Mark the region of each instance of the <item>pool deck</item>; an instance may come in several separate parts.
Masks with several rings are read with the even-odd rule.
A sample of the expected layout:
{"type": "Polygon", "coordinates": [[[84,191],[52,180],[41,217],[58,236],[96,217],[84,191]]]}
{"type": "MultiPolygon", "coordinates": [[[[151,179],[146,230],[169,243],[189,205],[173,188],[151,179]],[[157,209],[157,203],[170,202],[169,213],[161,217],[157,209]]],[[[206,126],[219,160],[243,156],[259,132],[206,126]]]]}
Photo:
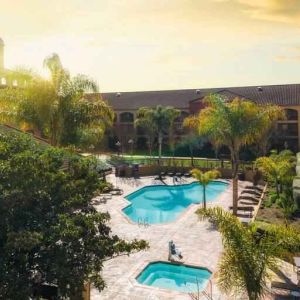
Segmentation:
{"type": "MultiPolygon", "coordinates": [[[[199,221],[195,213],[199,205],[191,205],[173,222],[165,224],[154,224],[147,226],[142,226],[132,222],[122,213],[122,209],[127,206],[129,202],[123,197],[144,186],[149,185],[162,184],[153,177],[144,177],[139,179],[125,178],[117,178],[113,175],[109,175],[107,179],[111,182],[124,190],[124,195],[120,196],[114,196],[104,204],[96,206],[97,210],[103,212],[109,212],[111,216],[111,220],[109,224],[112,228],[112,232],[127,240],[131,240],[135,238],[148,240],[150,247],[148,250],[132,254],[129,256],[122,256],[105,262],[102,274],[107,286],[100,294],[96,289],[92,289],[91,296],[91,300],[100,300],[104,299],[111,300],[115,299],[122,300],[179,300],[192,299],[189,295],[177,292],[138,284],[135,278],[150,262],[159,261],[167,261],[168,257],[168,241],[173,240],[177,246],[182,250],[184,264],[193,265],[206,268],[213,272],[216,272],[217,265],[222,249],[221,239],[219,233],[211,227],[207,221],[199,221]]],[[[215,206],[220,206],[227,210],[232,202],[232,193],[231,182],[228,187],[214,202],[208,202],[208,207],[215,206]]],[[[228,298],[220,293],[215,282],[216,276],[213,275],[212,280],[213,300],[225,300],[228,298]]],[[[249,182],[239,182],[239,191],[240,193],[249,182]]],[[[193,181],[192,179],[183,179],[183,183],[189,183],[193,181]]],[[[172,178],[167,178],[166,183],[173,184],[172,178]]]]}

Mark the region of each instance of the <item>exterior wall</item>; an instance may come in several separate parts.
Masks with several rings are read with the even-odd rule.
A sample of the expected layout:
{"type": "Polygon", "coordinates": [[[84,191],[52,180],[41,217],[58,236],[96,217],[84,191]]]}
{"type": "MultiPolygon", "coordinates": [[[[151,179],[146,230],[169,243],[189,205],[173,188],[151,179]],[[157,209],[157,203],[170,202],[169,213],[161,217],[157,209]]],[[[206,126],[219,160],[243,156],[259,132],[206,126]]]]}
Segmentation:
{"type": "Polygon", "coordinates": [[[0,71],[3,71],[4,69],[4,46],[5,45],[1,44],[1,39],[0,41],[0,71]]]}
{"type": "MultiPolygon", "coordinates": [[[[134,123],[136,119],[137,110],[115,110],[116,118],[115,123],[114,121],[112,136],[113,134],[116,140],[120,141],[121,145],[121,152],[125,151],[129,151],[133,147],[135,148],[140,146],[140,143],[147,150],[147,138],[143,130],[139,128],[135,128],[134,123]],[[124,116],[124,113],[131,113],[133,116],[133,120],[128,122],[122,121],[122,116],[124,116]],[[133,139],[134,145],[129,144],[128,141],[133,139]]],[[[180,109],[184,115],[174,123],[174,137],[175,141],[179,141],[181,139],[185,132],[182,126],[184,117],[188,116],[190,114],[188,109],[180,109]]],[[[163,143],[167,144],[169,137],[165,134],[163,143]]]]}
{"type": "Polygon", "coordinates": [[[298,203],[299,206],[300,204],[300,151],[297,155],[297,161],[296,170],[297,176],[294,178],[293,183],[293,188],[294,198],[298,203]]]}
{"type": "Polygon", "coordinates": [[[287,143],[288,148],[291,149],[296,152],[300,150],[300,103],[299,106],[290,106],[282,107],[286,110],[291,110],[296,114],[297,114],[296,118],[286,118],[288,119],[282,121],[278,121],[277,126],[277,134],[278,142],[281,146],[285,143],[287,143]]]}
{"type": "MultiPolygon", "coordinates": [[[[122,146],[121,151],[129,151],[132,146],[127,142],[131,139],[135,140],[134,141],[133,148],[140,147],[140,143],[146,150],[147,146],[147,140],[145,135],[143,131],[134,127],[134,122],[136,118],[137,110],[116,110],[116,120],[114,124],[113,135],[115,135],[115,139],[119,140],[122,146]],[[121,116],[123,112],[128,112],[133,114],[133,121],[127,122],[121,122],[121,116]]],[[[289,106],[283,107],[284,109],[295,110],[297,113],[297,119],[291,120],[287,120],[279,121],[277,125],[276,138],[275,143],[278,148],[282,148],[286,146],[290,149],[296,152],[300,150],[300,103],[299,106],[289,106]]],[[[190,107],[187,109],[181,109],[186,115],[195,114],[205,107],[200,101],[190,103],[190,107]]],[[[182,127],[183,118],[174,123],[175,127],[174,136],[175,141],[179,141],[183,137],[186,132],[182,127]]],[[[165,145],[168,141],[168,136],[164,136],[164,141],[165,145]]]]}

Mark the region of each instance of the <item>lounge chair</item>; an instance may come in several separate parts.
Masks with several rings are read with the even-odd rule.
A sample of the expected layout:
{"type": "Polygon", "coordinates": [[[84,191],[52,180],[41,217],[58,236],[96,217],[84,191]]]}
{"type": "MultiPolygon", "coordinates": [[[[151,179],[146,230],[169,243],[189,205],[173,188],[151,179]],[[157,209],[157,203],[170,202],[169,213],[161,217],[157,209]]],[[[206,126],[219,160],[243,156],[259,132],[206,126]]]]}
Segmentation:
{"type": "Polygon", "coordinates": [[[180,177],[184,177],[185,176],[185,172],[181,172],[180,175],[180,177]]]}
{"type": "Polygon", "coordinates": [[[261,192],[256,191],[251,189],[245,189],[240,193],[243,194],[249,194],[254,195],[258,197],[262,196],[261,195],[261,192]]]}
{"type": "Polygon", "coordinates": [[[261,187],[253,185],[254,186],[251,185],[249,185],[245,187],[245,189],[249,189],[256,190],[260,192],[263,192],[263,187],[261,187]]]}
{"type": "Polygon", "coordinates": [[[177,177],[182,177],[182,173],[180,172],[176,172],[175,175],[177,177]]]}
{"type": "Polygon", "coordinates": [[[258,202],[260,199],[260,198],[253,195],[249,196],[251,195],[243,195],[239,196],[238,200],[246,200],[258,202]]]}
{"type": "Polygon", "coordinates": [[[100,196],[98,197],[108,197],[106,198],[110,199],[112,198],[112,194],[110,193],[102,193],[98,195],[100,196]]]}
{"type": "Polygon", "coordinates": [[[188,178],[192,176],[191,171],[187,172],[186,172],[183,174],[185,175],[183,176],[188,178]]]}
{"type": "Polygon", "coordinates": [[[175,172],[173,171],[171,171],[167,173],[168,176],[173,177],[175,176],[175,172]]]}
{"type": "Polygon", "coordinates": [[[113,188],[110,192],[111,195],[122,195],[124,193],[122,189],[118,188],[113,188]]]}
{"type": "Polygon", "coordinates": [[[249,201],[245,201],[241,200],[240,202],[239,200],[239,204],[247,206],[256,205],[259,203],[249,201]]]}
{"type": "Polygon", "coordinates": [[[160,172],[159,176],[161,177],[165,177],[166,176],[168,172],[167,171],[164,171],[160,172]]]}
{"type": "Polygon", "coordinates": [[[258,205],[259,203],[259,199],[251,198],[253,199],[249,198],[242,198],[244,197],[240,198],[239,197],[238,202],[239,204],[254,205],[258,205]]]}
{"type": "MultiPolygon", "coordinates": [[[[251,211],[250,212],[254,211],[254,207],[252,206],[239,206],[238,205],[237,210],[247,211],[251,211]]],[[[233,208],[233,206],[230,206],[229,209],[232,210],[233,208]]]]}
{"type": "Polygon", "coordinates": [[[296,297],[300,297],[300,287],[295,284],[291,283],[282,282],[272,281],[271,284],[271,289],[277,289],[289,291],[292,296],[296,297]]]}

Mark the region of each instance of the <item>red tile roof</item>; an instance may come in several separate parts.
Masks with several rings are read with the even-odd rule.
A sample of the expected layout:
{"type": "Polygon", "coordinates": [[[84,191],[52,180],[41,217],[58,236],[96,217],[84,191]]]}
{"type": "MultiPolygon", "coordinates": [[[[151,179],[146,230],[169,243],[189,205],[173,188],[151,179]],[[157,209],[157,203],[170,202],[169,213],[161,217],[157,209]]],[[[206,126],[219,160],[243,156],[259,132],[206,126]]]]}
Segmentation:
{"type": "MultiPolygon", "coordinates": [[[[182,109],[189,109],[189,102],[200,101],[209,94],[218,93],[226,97],[230,100],[236,97],[244,98],[255,102],[259,104],[265,104],[269,103],[286,106],[300,105],[300,84],[288,84],[286,85],[251,86],[243,87],[231,87],[221,88],[199,89],[170,90],[160,91],[125,92],[119,93],[102,93],[101,96],[105,100],[116,110],[135,110],[143,106],[150,107],[154,107],[158,105],[171,106],[182,109]]],[[[95,94],[88,94],[86,97],[92,99],[95,94]]]]}

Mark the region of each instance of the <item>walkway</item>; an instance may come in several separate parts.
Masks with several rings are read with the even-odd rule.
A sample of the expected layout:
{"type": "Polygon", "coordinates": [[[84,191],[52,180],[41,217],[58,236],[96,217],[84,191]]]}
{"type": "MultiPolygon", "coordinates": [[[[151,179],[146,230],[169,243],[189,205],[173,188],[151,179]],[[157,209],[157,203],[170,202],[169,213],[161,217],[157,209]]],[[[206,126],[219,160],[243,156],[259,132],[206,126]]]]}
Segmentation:
{"type": "MultiPolygon", "coordinates": [[[[116,234],[125,239],[131,240],[135,238],[148,240],[150,244],[149,250],[133,254],[129,256],[124,256],[105,262],[103,272],[103,277],[108,287],[100,293],[94,289],[92,292],[92,300],[112,299],[125,300],[155,300],[159,299],[166,300],[179,300],[191,299],[191,297],[185,294],[157,288],[152,288],[138,284],[134,279],[144,267],[150,262],[162,260],[166,261],[168,256],[168,241],[173,240],[181,248],[184,258],[184,263],[205,267],[215,273],[218,261],[222,248],[221,239],[219,233],[210,226],[209,222],[199,221],[195,213],[199,205],[192,205],[174,222],[167,224],[157,224],[146,227],[140,226],[128,220],[121,211],[129,203],[121,196],[114,196],[112,200],[108,200],[108,202],[97,207],[98,210],[104,212],[108,211],[111,216],[110,225],[114,234],[116,234]]],[[[151,184],[158,184],[152,177],[147,177],[140,179],[116,179],[112,174],[109,179],[112,183],[124,189],[124,195],[130,193],[143,186],[151,184]]],[[[231,203],[232,195],[232,190],[230,185],[215,201],[208,204],[208,206],[215,205],[221,206],[227,209],[231,203]]],[[[215,276],[213,276],[213,299],[225,300],[225,297],[221,295],[215,284],[215,276]]],[[[240,182],[240,189],[250,183],[244,182],[240,182]]],[[[168,178],[169,185],[172,179],[168,178]]],[[[193,180],[188,179],[189,182],[193,180]]]]}

